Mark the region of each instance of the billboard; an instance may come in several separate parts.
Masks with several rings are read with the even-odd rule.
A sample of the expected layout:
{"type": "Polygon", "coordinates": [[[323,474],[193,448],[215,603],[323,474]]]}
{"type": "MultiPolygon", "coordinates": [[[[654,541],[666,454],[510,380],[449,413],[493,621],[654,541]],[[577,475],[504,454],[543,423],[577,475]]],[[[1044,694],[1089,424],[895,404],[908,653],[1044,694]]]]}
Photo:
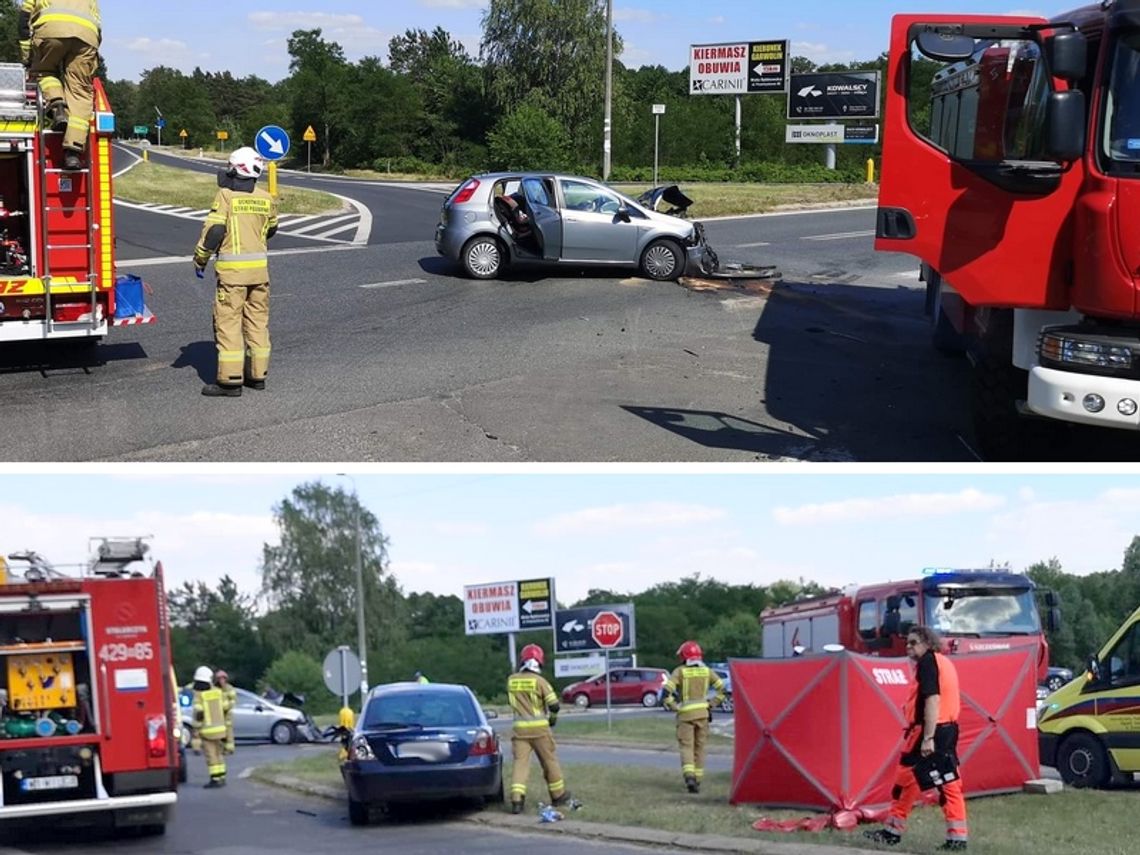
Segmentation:
{"type": "Polygon", "coordinates": [[[555,617],[555,653],[587,652],[628,649],[635,647],[634,607],[632,603],[590,606],[568,609],[559,609],[555,617]]]}
{"type": "Polygon", "coordinates": [[[786,126],[786,143],[874,144],[879,141],[879,125],[844,125],[836,123],[826,124],[792,124],[786,126]]]}
{"type": "Polygon", "coordinates": [[[880,72],[875,71],[834,73],[796,74],[791,76],[787,118],[796,120],[815,119],[842,119],[847,118],[874,119],[879,117],[879,90],[880,72]]]}
{"type": "Polygon", "coordinates": [[[784,93],[788,92],[789,57],[787,40],[758,41],[690,46],[689,68],[690,72],[690,94],[701,95],[784,93]]]}
{"type": "Polygon", "coordinates": [[[550,628],[553,624],[554,599],[552,578],[491,583],[464,586],[465,635],[513,633],[523,630],[550,628]]]}

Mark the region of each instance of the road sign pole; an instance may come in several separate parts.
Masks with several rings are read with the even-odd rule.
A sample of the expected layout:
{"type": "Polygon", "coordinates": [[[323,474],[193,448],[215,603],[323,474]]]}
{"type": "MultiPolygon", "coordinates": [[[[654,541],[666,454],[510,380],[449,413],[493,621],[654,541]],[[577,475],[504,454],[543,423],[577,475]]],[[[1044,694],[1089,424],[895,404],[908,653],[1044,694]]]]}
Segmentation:
{"type": "Polygon", "coordinates": [[[655,113],[654,156],[653,183],[655,188],[658,184],[659,145],[659,131],[660,115],[655,113]]]}
{"type": "Polygon", "coordinates": [[[307,148],[307,166],[306,171],[311,173],[311,148],[312,144],[310,140],[306,142],[307,148]]]}
{"type": "Polygon", "coordinates": [[[509,655],[512,673],[516,672],[518,669],[518,665],[516,645],[516,634],[512,632],[508,634],[509,650],[509,655]]]}
{"type": "Polygon", "coordinates": [[[268,191],[270,195],[275,197],[278,195],[277,184],[277,166],[276,161],[270,161],[268,165],[268,191]]]}
{"type": "Polygon", "coordinates": [[[605,671],[606,693],[607,725],[607,730],[612,730],[611,684],[610,675],[610,652],[608,648],[605,651],[605,671]]]}
{"type": "Polygon", "coordinates": [[[341,645],[338,649],[341,673],[342,695],[342,708],[348,707],[348,687],[346,647],[341,645]]]}

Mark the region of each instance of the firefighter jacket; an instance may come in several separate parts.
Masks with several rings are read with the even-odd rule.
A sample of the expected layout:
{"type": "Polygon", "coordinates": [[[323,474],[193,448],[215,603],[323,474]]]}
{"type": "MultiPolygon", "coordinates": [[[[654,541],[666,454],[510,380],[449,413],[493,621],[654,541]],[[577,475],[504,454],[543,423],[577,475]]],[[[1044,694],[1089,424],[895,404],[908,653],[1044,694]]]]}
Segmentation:
{"type": "Polygon", "coordinates": [[[194,253],[194,262],[203,267],[210,256],[217,252],[215,267],[219,285],[256,285],[269,283],[267,241],[277,230],[277,202],[269,193],[250,181],[236,185],[237,189],[226,187],[219,189],[205,223],[194,253]]]}
{"type": "Polygon", "coordinates": [[[666,709],[677,711],[677,721],[694,721],[708,718],[710,707],[707,695],[710,685],[716,692],[714,703],[718,705],[724,700],[724,682],[703,663],[690,665],[686,664],[675,669],[666,680],[663,687],[665,693],[663,703],[666,709]]]}
{"type": "Polygon", "coordinates": [[[21,49],[24,53],[33,38],[76,38],[97,49],[101,42],[101,17],[97,0],[24,0],[18,18],[18,34],[21,49]]]}
{"type": "Polygon", "coordinates": [[[560,706],[558,698],[550,684],[541,675],[527,670],[510,675],[508,682],[508,698],[514,717],[513,736],[517,738],[536,738],[550,734],[550,728],[556,721],[560,706]]]}
{"type": "Polygon", "coordinates": [[[232,734],[232,712],[237,703],[237,693],[235,688],[228,684],[224,687],[218,687],[223,696],[223,711],[227,728],[232,734]]]}
{"type": "Polygon", "coordinates": [[[193,705],[194,719],[198,734],[203,740],[222,741],[226,737],[225,704],[222,690],[214,687],[204,690],[194,690],[193,705]]]}

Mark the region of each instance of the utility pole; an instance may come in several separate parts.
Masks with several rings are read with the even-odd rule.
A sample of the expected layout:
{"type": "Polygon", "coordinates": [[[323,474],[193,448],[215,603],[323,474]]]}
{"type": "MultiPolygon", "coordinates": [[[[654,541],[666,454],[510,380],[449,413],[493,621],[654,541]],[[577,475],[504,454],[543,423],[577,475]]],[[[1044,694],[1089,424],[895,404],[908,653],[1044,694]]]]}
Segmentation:
{"type": "Polygon", "coordinates": [[[360,509],[359,497],[355,480],[352,475],[345,473],[336,473],[341,477],[346,477],[352,482],[355,513],[355,575],[358,647],[361,664],[361,707],[362,713],[365,698],[368,690],[367,661],[367,639],[365,623],[363,578],[360,509]]]}
{"type": "Polygon", "coordinates": [[[609,181],[611,170],[612,132],[612,79],[613,57],[613,0],[607,0],[607,32],[605,84],[604,132],[603,149],[603,181],[609,181]]]}

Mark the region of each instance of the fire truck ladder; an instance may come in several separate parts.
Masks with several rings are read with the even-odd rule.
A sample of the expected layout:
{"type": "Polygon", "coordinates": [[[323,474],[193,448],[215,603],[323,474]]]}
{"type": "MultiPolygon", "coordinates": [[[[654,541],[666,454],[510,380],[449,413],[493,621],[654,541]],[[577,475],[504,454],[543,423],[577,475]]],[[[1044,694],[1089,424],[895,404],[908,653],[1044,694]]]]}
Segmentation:
{"type": "MultiPolygon", "coordinates": [[[[88,324],[92,333],[102,325],[99,313],[93,210],[93,200],[95,189],[92,184],[91,162],[94,152],[86,151],[86,164],[81,170],[64,171],[60,166],[47,167],[48,142],[53,137],[62,138],[64,132],[52,130],[46,121],[44,99],[37,83],[33,81],[29,84],[29,98],[34,98],[38,129],[43,141],[42,156],[38,158],[39,180],[44,202],[39,220],[42,252],[41,275],[44,285],[46,305],[46,333],[49,338],[56,329],[52,308],[52,287],[51,258],[53,250],[87,249],[87,280],[69,283],[73,287],[86,287],[90,295],[88,324]],[[84,215],[86,242],[81,244],[50,244],[48,220],[52,214],[74,214],[80,212],[84,215]],[[55,177],[57,198],[62,196],[64,181],[83,180],[85,205],[52,205],[48,187],[48,175],[55,177]]],[[[75,330],[75,322],[66,323],[68,329],[75,330]]]]}

